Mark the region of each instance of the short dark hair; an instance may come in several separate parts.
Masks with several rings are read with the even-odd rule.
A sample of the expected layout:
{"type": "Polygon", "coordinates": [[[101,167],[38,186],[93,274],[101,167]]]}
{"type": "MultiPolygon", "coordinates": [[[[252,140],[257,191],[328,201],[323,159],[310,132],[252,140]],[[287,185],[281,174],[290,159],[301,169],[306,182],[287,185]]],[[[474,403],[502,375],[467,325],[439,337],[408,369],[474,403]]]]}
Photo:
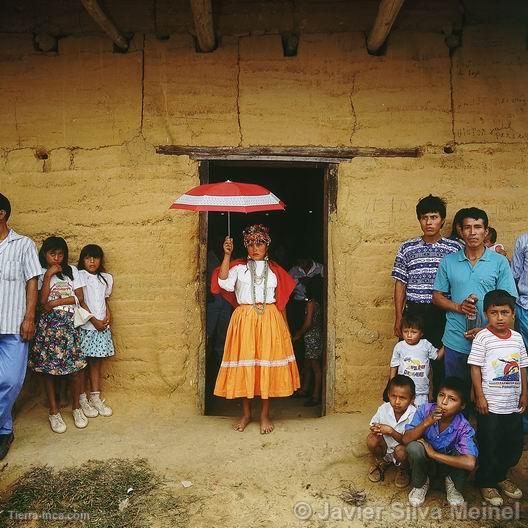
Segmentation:
{"type": "Polygon", "coordinates": [[[440,197],[430,194],[427,196],[421,198],[418,202],[416,206],[416,212],[418,220],[420,219],[422,215],[429,213],[438,213],[442,219],[446,219],[446,207],[447,203],[445,199],[440,197]]]}
{"type": "Polygon", "coordinates": [[[4,210],[6,213],[6,219],[8,219],[11,213],[11,206],[10,202],[6,196],[0,193],[0,210],[4,210]]]}
{"type": "Polygon", "coordinates": [[[455,240],[459,239],[459,235],[456,228],[461,227],[462,219],[464,216],[466,212],[467,208],[462,208],[456,212],[453,219],[451,233],[449,238],[453,240],[455,240]]]}
{"type": "Polygon", "coordinates": [[[513,311],[515,310],[516,298],[504,290],[498,289],[487,292],[484,297],[483,304],[484,311],[493,306],[502,306],[506,305],[510,307],[513,311]]]}
{"type": "Polygon", "coordinates": [[[440,385],[438,390],[446,389],[451,390],[457,393],[465,406],[466,402],[467,404],[469,393],[469,387],[467,382],[459,377],[452,376],[450,377],[446,377],[440,385]]]}
{"type": "Polygon", "coordinates": [[[408,328],[416,329],[422,331],[423,331],[424,327],[424,322],[422,316],[418,314],[408,314],[403,316],[401,324],[401,329],[408,328]]]}
{"type": "Polygon", "coordinates": [[[484,224],[484,228],[488,228],[488,218],[487,213],[483,210],[475,207],[471,207],[463,210],[464,211],[461,217],[460,221],[460,225],[463,226],[463,222],[466,218],[470,218],[476,220],[482,219],[484,224]]]}
{"type": "Polygon", "coordinates": [[[411,393],[411,397],[414,397],[416,393],[415,384],[413,380],[408,376],[401,374],[397,374],[388,382],[386,390],[388,396],[391,388],[395,386],[400,387],[408,387],[411,393]]]}
{"type": "Polygon", "coordinates": [[[497,237],[497,231],[492,227],[488,226],[488,235],[491,243],[494,244],[496,243],[497,237]]]}

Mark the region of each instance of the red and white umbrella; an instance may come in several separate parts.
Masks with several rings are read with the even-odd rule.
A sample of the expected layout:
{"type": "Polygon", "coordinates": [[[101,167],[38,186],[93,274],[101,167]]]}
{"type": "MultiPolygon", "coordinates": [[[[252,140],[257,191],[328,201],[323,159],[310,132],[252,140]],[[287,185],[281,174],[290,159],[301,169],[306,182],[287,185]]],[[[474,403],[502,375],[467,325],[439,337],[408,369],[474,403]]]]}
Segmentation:
{"type": "Polygon", "coordinates": [[[261,185],[233,182],[228,180],[223,182],[199,185],[190,190],[174,201],[170,208],[198,211],[228,212],[228,236],[230,236],[230,212],[240,212],[247,213],[274,210],[285,210],[285,204],[276,196],[261,185]]]}

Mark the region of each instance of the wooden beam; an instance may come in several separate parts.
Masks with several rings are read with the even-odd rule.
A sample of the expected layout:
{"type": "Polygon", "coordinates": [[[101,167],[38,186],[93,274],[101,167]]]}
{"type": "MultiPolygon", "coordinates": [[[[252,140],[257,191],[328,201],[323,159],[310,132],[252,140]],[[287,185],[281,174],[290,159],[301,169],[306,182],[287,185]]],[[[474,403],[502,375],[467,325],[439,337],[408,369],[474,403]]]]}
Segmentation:
{"type": "Polygon", "coordinates": [[[380,0],[376,19],[367,39],[367,48],[370,54],[375,54],[383,46],[389,34],[397,16],[405,0],[380,0]]]}
{"type": "Polygon", "coordinates": [[[191,0],[191,8],[193,16],[196,35],[199,50],[203,52],[210,52],[216,49],[216,40],[214,28],[212,5],[211,0],[191,0]]]}
{"type": "Polygon", "coordinates": [[[315,161],[337,162],[357,157],[419,157],[422,153],[420,148],[386,148],[364,147],[302,147],[294,146],[286,147],[282,146],[256,147],[205,147],[170,145],[160,145],[156,147],[157,154],[170,155],[185,155],[197,160],[240,160],[245,159],[278,160],[289,158],[300,161],[315,161]]]}
{"type": "Polygon", "coordinates": [[[105,13],[99,4],[97,0],[81,0],[82,3],[87,12],[91,15],[94,20],[114,43],[119,48],[126,51],[129,45],[127,40],[105,13]]]}

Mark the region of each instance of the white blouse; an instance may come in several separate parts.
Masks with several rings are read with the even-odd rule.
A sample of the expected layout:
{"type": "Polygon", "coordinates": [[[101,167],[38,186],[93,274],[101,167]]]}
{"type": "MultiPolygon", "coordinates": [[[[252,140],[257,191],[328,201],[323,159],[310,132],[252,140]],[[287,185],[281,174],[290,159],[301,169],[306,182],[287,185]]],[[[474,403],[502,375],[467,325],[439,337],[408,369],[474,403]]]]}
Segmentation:
{"type": "MultiPolygon", "coordinates": [[[[230,268],[227,279],[223,280],[219,278],[218,281],[220,287],[227,291],[235,293],[238,304],[253,304],[250,271],[246,264],[238,264],[230,268]]],[[[277,286],[277,277],[269,267],[268,272],[266,304],[271,304],[275,303],[275,290],[277,286]]],[[[255,284],[255,295],[257,303],[263,303],[264,295],[264,285],[262,280],[262,284],[255,284]]],[[[259,276],[263,273],[265,261],[256,261],[256,275],[259,276]]]]}
{"type": "MultiPolygon", "coordinates": [[[[75,266],[71,265],[73,280],[64,274],[61,280],[56,274],[50,277],[50,289],[47,301],[58,300],[58,299],[67,298],[75,295],[74,290],[80,288],[84,287],[85,283],[78,270],[75,266]]],[[[71,305],[61,305],[54,307],[54,310],[61,310],[73,313],[75,308],[75,304],[71,305]]],[[[42,267],[42,272],[38,279],[38,289],[41,290],[43,286],[44,277],[47,270],[42,267]]]]}
{"type": "MultiPolygon", "coordinates": [[[[85,270],[80,270],[80,274],[84,280],[85,284],[83,288],[84,300],[90,312],[99,320],[104,320],[106,316],[106,300],[111,294],[113,286],[113,276],[107,273],[101,273],[105,280],[100,277],[85,270]]],[[[87,330],[96,330],[92,323],[89,321],[80,328],[87,330]]]]}

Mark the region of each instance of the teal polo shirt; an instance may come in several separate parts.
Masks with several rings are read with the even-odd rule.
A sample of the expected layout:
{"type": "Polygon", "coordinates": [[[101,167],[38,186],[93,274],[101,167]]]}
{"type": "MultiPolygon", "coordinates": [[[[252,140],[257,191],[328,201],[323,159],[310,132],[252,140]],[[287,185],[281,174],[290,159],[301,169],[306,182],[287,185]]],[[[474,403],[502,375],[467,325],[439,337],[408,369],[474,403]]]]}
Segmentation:
{"type": "MultiPolygon", "coordinates": [[[[482,256],[473,267],[463,250],[447,255],[441,260],[435,280],[433,290],[445,293],[454,303],[461,303],[471,294],[475,294],[478,298],[477,306],[483,325],[487,323],[483,310],[483,300],[486,293],[496,289],[502,289],[517,297],[517,291],[508,260],[504,256],[486,248],[482,256]]],[[[471,350],[471,341],[463,337],[466,330],[466,320],[465,315],[450,311],[446,312],[446,325],[443,337],[443,344],[453,350],[468,355],[471,350]]]]}

